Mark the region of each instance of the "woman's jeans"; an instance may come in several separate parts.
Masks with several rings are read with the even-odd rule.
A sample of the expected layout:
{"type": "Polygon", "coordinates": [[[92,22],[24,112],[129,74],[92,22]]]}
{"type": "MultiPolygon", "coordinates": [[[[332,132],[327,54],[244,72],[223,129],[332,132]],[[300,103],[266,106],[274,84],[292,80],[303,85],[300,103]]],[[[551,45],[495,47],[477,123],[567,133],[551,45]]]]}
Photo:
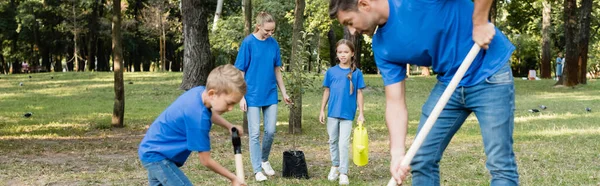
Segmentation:
{"type": "MultiPolygon", "coordinates": [[[[417,153],[411,163],[413,185],[426,186],[435,186],[440,185],[439,170],[439,163],[446,148],[452,138],[470,114],[474,112],[479,122],[485,153],[487,157],[486,166],[492,177],[491,186],[508,185],[519,185],[517,167],[513,150],[513,138],[515,99],[514,83],[510,66],[506,65],[493,75],[477,85],[469,87],[457,87],[453,94],[417,153]]],[[[423,107],[418,130],[419,132],[447,85],[439,82],[435,86],[423,107]]]]}
{"type": "Polygon", "coordinates": [[[276,131],[277,109],[277,104],[272,105],[259,107],[247,107],[247,114],[249,138],[250,156],[254,174],[262,171],[261,163],[268,161],[269,156],[274,137],[276,131]],[[262,144],[262,148],[261,150],[260,135],[260,110],[263,114],[264,128],[264,134],[262,144]]]}

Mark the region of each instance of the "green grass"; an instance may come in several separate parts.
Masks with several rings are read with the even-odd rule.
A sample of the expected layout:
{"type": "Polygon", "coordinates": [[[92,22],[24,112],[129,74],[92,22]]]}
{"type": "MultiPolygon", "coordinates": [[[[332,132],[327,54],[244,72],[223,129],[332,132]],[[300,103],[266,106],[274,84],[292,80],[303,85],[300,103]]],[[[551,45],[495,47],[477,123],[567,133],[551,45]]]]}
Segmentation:
{"type": "MultiPolygon", "coordinates": [[[[124,129],[111,129],[110,124],[114,99],[112,73],[96,72],[92,73],[52,73],[36,74],[4,75],[0,75],[0,153],[0,183],[7,185],[146,185],[146,174],[137,157],[137,147],[148,125],[175,99],[183,92],[178,90],[182,73],[125,73],[126,107],[124,129]],[[32,112],[33,116],[27,119],[22,116],[25,112],[32,112]]],[[[553,88],[553,80],[529,81],[516,79],[515,148],[522,185],[600,185],[600,146],[597,141],[600,137],[600,82],[594,80],[576,88],[553,88]],[[542,103],[549,108],[539,113],[528,113],[527,109],[536,108],[542,103]],[[584,107],[592,107],[593,113],[585,112],[584,107]]],[[[282,166],[282,152],[295,147],[305,152],[311,178],[307,180],[288,179],[276,176],[263,183],[255,183],[252,176],[245,179],[252,185],[338,185],[325,179],[331,164],[328,151],[326,127],[318,122],[321,90],[308,90],[303,99],[303,135],[292,135],[287,133],[288,108],[280,104],[276,137],[270,159],[275,170],[280,174],[282,166]]],[[[389,159],[387,133],[384,121],[384,98],[382,81],[378,75],[366,75],[367,87],[365,91],[365,111],[370,140],[370,163],[362,168],[351,165],[349,174],[352,185],[385,185],[389,177],[389,159]]],[[[485,167],[485,159],[478,125],[475,117],[471,116],[450,144],[441,163],[441,180],[443,185],[489,185],[489,175],[485,167]]],[[[409,144],[414,137],[421,107],[436,80],[432,77],[414,77],[407,80],[407,97],[409,112],[409,144]]],[[[218,126],[211,133],[213,158],[232,171],[234,167],[231,143],[226,131],[218,126]]],[[[183,168],[193,182],[199,185],[227,185],[229,181],[202,166],[193,154],[183,168]]],[[[247,148],[247,137],[243,137],[245,173],[248,177],[252,173],[247,148]]],[[[237,108],[225,115],[226,119],[241,125],[242,114],[237,108]]]]}

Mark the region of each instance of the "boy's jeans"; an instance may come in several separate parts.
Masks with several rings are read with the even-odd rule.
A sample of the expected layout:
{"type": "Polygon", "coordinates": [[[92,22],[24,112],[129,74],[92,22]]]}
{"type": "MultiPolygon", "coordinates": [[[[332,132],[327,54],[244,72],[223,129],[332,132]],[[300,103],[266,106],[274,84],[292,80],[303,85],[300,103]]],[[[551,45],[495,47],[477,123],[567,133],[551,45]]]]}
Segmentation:
{"type": "Polygon", "coordinates": [[[268,161],[269,156],[274,137],[276,131],[277,109],[277,103],[269,106],[255,107],[248,107],[247,110],[248,130],[249,136],[249,142],[251,161],[254,173],[255,174],[262,171],[261,162],[265,162],[268,161]],[[264,127],[264,134],[262,144],[262,148],[261,150],[260,135],[260,113],[261,109],[263,113],[264,127]]]}
{"type": "Polygon", "coordinates": [[[338,172],[342,174],[348,174],[348,169],[350,136],[352,129],[353,120],[347,120],[329,117],[327,119],[327,129],[329,136],[329,141],[330,153],[333,167],[339,167],[338,172]]]}
{"type": "MultiPolygon", "coordinates": [[[[504,185],[519,185],[518,175],[513,148],[513,135],[515,102],[514,83],[510,67],[508,64],[493,75],[477,85],[470,87],[458,87],[453,94],[417,153],[411,163],[413,185],[425,186],[440,185],[439,170],[439,164],[443,153],[453,136],[459,129],[471,112],[474,112],[479,122],[485,153],[487,157],[486,166],[492,177],[491,186],[504,185]]],[[[420,121],[419,132],[447,85],[438,82],[433,89],[427,101],[422,108],[422,115],[420,121]]]]}
{"type": "Polygon", "coordinates": [[[193,185],[190,181],[185,175],[172,161],[166,159],[156,162],[149,162],[151,163],[142,162],[143,166],[148,172],[148,178],[150,186],[191,186],[193,185]]]}

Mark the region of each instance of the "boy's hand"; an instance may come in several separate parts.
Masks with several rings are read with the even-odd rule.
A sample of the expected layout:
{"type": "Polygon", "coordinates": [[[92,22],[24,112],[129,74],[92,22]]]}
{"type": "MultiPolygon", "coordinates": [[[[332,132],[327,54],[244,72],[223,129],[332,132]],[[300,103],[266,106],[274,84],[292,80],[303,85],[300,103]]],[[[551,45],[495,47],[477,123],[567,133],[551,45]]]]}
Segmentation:
{"type": "Polygon", "coordinates": [[[233,125],[229,130],[231,136],[232,132],[231,129],[234,128],[236,128],[238,131],[240,137],[241,137],[245,134],[244,133],[243,127],[242,127],[238,125],[233,125]]]}
{"type": "Polygon", "coordinates": [[[236,179],[234,180],[232,180],[232,184],[230,185],[235,186],[247,186],[247,184],[241,179],[236,177],[236,179]]]}
{"type": "Polygon", "coordinates": [[[245,100],[244,96],[240,101],[239,105],[241,110],[244,112],[248,111],[247,110],[246,98],[245,100]]]}
{"type": "Polygon", "coordinates": [[[325,114],[323,110],[320,111],[319,119],[320,123],[325,124],[325,114]]]}

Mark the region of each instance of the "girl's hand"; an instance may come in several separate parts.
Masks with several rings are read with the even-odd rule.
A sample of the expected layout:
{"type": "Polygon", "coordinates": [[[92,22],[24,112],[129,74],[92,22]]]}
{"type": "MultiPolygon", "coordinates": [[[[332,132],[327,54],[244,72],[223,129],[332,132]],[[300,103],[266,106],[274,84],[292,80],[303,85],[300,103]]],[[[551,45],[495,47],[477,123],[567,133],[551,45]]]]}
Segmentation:
{"type": "Polygon", "coordinates": [[[243,97],[240,102],[239,104],[240,108],[243,112],[246,112],[247,110],[247,106],[245,98],[243,97]]]}
{"type": "Polygon", "coordinates": [[[320,123],[325,124],[325,114],[323,110],[320,111],[319,119],[320,123]]]}
{"type": "Polygon", "coordinates": [[[364,116],[363,114],[359,114],[358,121],[359,122],[364,122],[365,121],[364,116]]]}

